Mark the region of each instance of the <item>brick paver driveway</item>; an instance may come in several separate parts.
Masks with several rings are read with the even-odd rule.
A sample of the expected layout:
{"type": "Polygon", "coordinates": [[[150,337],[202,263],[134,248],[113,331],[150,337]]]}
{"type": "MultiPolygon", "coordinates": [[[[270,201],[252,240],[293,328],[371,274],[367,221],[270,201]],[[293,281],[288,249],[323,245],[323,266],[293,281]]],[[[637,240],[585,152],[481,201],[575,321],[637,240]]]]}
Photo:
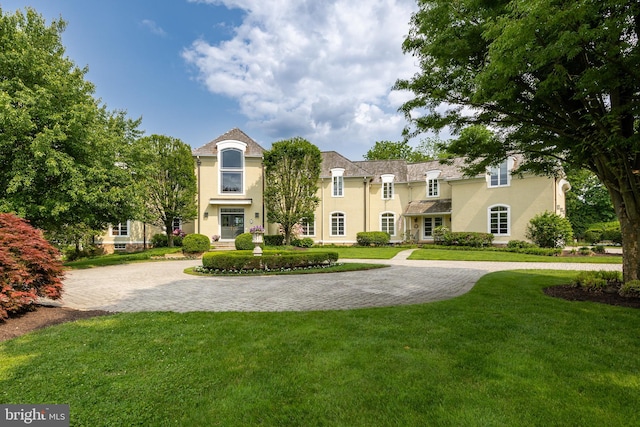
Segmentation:
{"type": "Polygon", "coordinates": [[[470,290],[481,276],[492,271],[519,269],[596,270],[622,270],[620,265],[599,264],[463,262],[455,261],[406,261],[407,253],[402,253],[392,260],[356,260],[362,262],[391,264],[389,268],[343,273],[272,276],[226,277],[200,277],[183,274],[185,268],[201,264],[198,260],[143,263],[69,271],[65,280],[65,291],[61,304],[66,307],[85,310],[94,309],[122,312],[153,311],[290,311],[329,310],[414,304],[453,298],[470,290]]]}

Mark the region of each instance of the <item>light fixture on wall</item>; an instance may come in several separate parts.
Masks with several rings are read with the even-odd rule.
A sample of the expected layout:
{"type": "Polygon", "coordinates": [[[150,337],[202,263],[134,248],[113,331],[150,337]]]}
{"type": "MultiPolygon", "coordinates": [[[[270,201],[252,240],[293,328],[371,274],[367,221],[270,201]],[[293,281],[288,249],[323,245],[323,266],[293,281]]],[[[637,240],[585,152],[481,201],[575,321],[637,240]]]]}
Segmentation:
{"type": "Polygon", "coordinates": [[[206,210],[204,213],[204,219],[207,219],[209,215],[209,214],[206,210]]]}

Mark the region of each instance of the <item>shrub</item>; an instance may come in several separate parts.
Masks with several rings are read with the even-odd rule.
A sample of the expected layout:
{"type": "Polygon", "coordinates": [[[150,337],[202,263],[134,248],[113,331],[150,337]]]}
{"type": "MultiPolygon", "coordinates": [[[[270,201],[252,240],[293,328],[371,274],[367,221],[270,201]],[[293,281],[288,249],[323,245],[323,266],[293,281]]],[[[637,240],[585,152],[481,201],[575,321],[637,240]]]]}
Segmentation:
{"type": "Polygon", "coordinates": [[[449,233],[449,229],[446,226],[442,225],[434,228],[433,233],[434,243],[436,244],[440,244],[444,243],[445,239],[445,236],[449,233]]]}
{"type": "Polygon", "coordinates": [[[591,248],[587,247],[580,247],[578,251],[579,255],[585,256],[589,256],[592,255],[593,252],[592,252],[591,248]]]}
{"type": "Polygon", "coordinates": [[[205,235],[201,234],[190,234],[185,236],[183,240],[183,253],[193,254],[198,253],[203,253],[209,251],[210,247],[210,242],[209,238],[205,235]]]}
{"type": "Polygon", "coordinates": [[[593,246],[592,250],[594,253],[601,254],[605,254],[606,252],[606,250],[604,246],[602,245],[598,245],[594,247],[593,246]]]}
{"type": "Polygon", "coordinates": [[[304,248],[309,248],[313,246],[314,242],[312,238],[306,237],[305,238],[299,239],[300,238],[292,239],[292,240],[291,244],[294,246],[304,248]]]}
{"type": "Polygon", "coordinates": [[[537,248],[536,247],[538,246],[534,244],[526,241],[518,240],[512,240],[507,243],[507,248],[514,249],[537,248]]]}
{"type": "Polygon", "coordinates": [[[168,237],[164,234],[154,234],[152,237],[151,242],[153,246],[153,247],[157,248],[162,247],[167,247],[168,245],[168,237]]]}
{"type": "Polygon", "coordinates": [[[357,244],[361,246],[381,246],[389,244],[390,238],[389,233],[380,231],[375,231],[371,232],[361,232],[357,233],[357,244]]]}
{"type": "Polygon", "coordinates": [[[276,235],[265,235],[264,238],[264,242],[266,246],[282,246],[284,243],[284,236],[280,234],[276,235]]]}
{"type": "Polygon", "coordinates": [[[593,244],[600,242],[602,240],[601,237],[602,233],[598,231],[592,230],[587,230],[584,234],[584,239],[586,243],[593,244]]]}
{"type": "Polygon", "coordinates": [[[602,234],[602,240],[609,241],[614,242],[612,243],[622,244],[622,235],[620,230],[619,228],[617,229],[613,229],[605,230],[602,234]]]}
{"type": "Polygon", "coordinates": [[[568,219],[556,214],[547,211],[538,215],[531,219],[526,232],[526,237],[539,246],[545,248],[560,248],[572,240],[573,234],[571,224],[568,219]]]}
{"type": "Polygon", "coordinates": [[[450,232],[443,235],[443,243],[448,246],[486,247],[491,245],[494,237],[493,234],[476,232],[450,232]]]}
{"type": "MultiPolygon", "coordinates": [[[[252,240],[254,236],[250,233],[242,233],[237,236],[235,240],[235,248],[238,250],[250,250],[254,249],[255,245],[252,240]]],[[[260,248],[264,248],[264,244],[260,244],[260,248]]]]}
{"type": "Polygon", "coordinates": [[[64,252],[64,257],[65,261],[74,261],[83,258],[87,258],[99,256],[104,254],[104,248],[97,246],[89,245],[84,247],[80,250],[76,250],[75,246],[71,246],[67,248],[64,252]]]}
{"type": "Polygon", "coordinates": [[[63,269],[59,251],[46,241],[40,231],[30,226],[28,222],[12,214],[2,213],[0,217],[0,319],[6,319],[10,313],[20,312],[33,307],[39,297],[47,297],[55,300],[61,298],[63,269]]]}
{"type": "Polygon", "coordinates": [[[626,297],[631,297],[640,298],[640,280],[632,280],[622,285],[619,291],[619,295],[626,297]]]}
{"type": "Polygon", "coordinates": [[[183,245],[184,238],[178,235],[173,237],[173,243],[174,247],[182,247],[183,245]]]}
{"type": "Polygon", "coordinates": [[[330,251],[322,252],[268,252],[258,257],[247,251],[240,252],[212,252],[204,254],[202,261],[204,267],[208,270],[238,272],[264,269],[269,270],[292,269],[334,263],[338,258],[338,253],[330,251]]]}
{"type": "Polygon", "coordinates": [[[602,270],[598,271],[584,271],[579,273],[571,283],[572,286],[587,289],[591,291],[600,292],[609,287],[618,287],[622,281],[622,273],[617,271],[607,271],[602,270]]]}

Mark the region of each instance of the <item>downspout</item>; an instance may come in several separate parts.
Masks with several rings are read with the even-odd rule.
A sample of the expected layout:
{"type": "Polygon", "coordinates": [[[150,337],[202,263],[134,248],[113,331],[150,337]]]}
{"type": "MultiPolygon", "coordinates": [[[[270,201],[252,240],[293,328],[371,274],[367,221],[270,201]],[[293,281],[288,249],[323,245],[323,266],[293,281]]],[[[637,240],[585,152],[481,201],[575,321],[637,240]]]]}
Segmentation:
{"type": "Polygon", "coordinates": [[[320,242],[323,246],[324,244],[324,221],[325,217],[324,212],[324,179],[320,177],[321,185],[321,209],[320,214],[321,218],[320,223],[320,242]]]}
{"type": "Polygon", "coordinates": [[[197,233],[200,234],[200,230],[201,216],[200,218],[201,202],[201,161],[198,155],[196,160],[197,166],[197,233]]]}
{"type": "Polygon", "coordinates": [[[366,176],[365,175],[363,179],[364,185],[364,198],[363,196],[364,202],[364,232],[368,232],[368,214],[367,216],[368,210],[368,202],[367,198],[368,192],[368,181],[366,176]]]}
{"type": "Polygon", "coordinates": [[[265,186],[266,185],[265,180],[265,174],[264,157],[262,157],[262,224],[265,229],[266,229],[267,224],[265,214],[265,202],[264,198],[265,186]]]}

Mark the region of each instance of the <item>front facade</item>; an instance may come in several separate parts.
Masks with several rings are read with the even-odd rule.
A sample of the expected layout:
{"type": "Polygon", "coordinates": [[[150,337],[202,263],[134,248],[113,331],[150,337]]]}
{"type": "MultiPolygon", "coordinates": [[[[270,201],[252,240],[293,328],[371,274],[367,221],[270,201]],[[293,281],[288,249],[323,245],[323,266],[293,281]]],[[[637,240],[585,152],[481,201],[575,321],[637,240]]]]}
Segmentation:
{"type": "MultiPolygon", "coordinates": [[[[565,213],[565,193],[571,188],[565,179],[529,175],[522,178],[513,177],[510,172],[518,167],[519,157],[511,157],[482,176],[466,177],[461,173],[462,159],[456,159],[449,165],[438,162],[408,163],[403,160],[371,161],[351,161],[334,151],[322,152],[323,159],[317,195],[320,201],[312,221],[302,220],[303,236],[312,238],[316,244],[350,245],[356,243],[357,233],[365,231],[384,231],[390,234],[392,242],[432,242],[434,229],[443,225],[452,231],[494,233],[494,244],[505,244],[511,240],[525,240],[526,227],[535,215],[548,211],[561,215],[565,213]]],[[[278,224],[267,224],[263,196],[265,185],[262,160],[263,148],[237,127],[192,152],[198,185],[197,199],[198,217],[192,222],[181,225],[182,231],[207,235],[214,241],[231,244],[236,236],[256,225],[264,226],[267,234],[278,234],[278,224]]],[[[143,240],[134,230],[136,223],[130,223],[130,241],[143,240]]]]}

